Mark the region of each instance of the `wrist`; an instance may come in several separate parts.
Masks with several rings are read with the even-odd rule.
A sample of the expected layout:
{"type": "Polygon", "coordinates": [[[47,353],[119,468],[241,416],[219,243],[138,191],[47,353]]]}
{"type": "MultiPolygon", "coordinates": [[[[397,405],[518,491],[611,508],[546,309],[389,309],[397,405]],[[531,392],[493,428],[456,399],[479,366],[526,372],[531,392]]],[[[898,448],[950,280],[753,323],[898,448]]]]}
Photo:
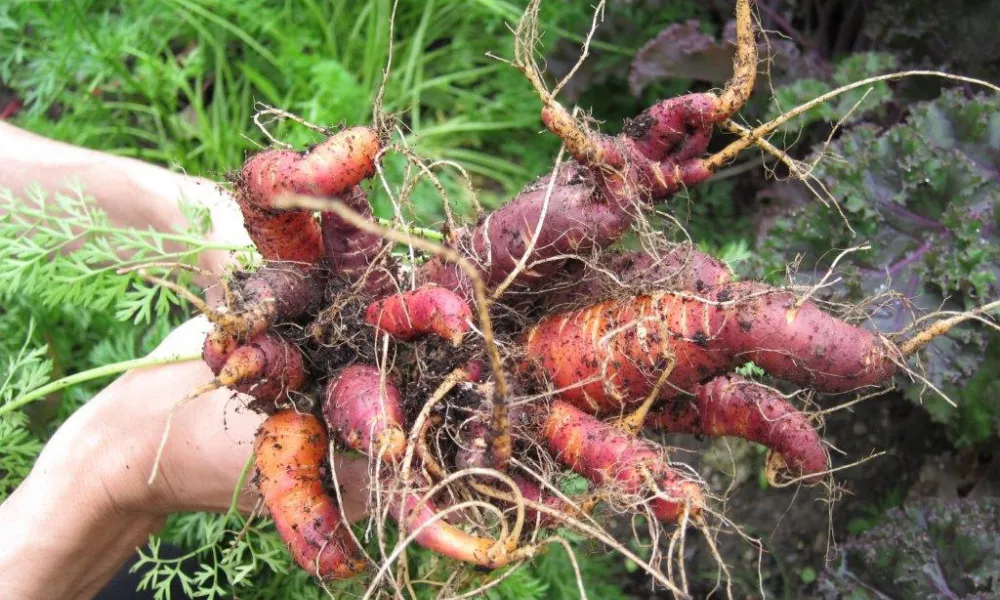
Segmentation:
{"type": "Polygon", "coordinates": [[[29,476],[0,507],[0,523],[4,523],[4,534],[0,539],[0,598],[83,598],[92,596],[106,584],[128,557],[162,526],[164,519],[156,515],[131,513],[119,503],[115,491],[107,488],[99,465],[88,463],[87,459],[101,444],[95,437],[75,447],[76,454],[66,454],[58,442],[45,450],[29,476]]]}

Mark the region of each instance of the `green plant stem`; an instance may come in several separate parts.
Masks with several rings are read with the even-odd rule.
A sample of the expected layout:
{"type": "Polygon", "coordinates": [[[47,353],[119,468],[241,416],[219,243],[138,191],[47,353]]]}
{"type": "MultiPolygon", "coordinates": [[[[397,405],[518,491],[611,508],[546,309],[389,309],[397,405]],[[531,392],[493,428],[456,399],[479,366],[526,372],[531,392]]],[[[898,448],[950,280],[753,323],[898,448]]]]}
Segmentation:
{"type": "Polygon", "coordinates": [[[38,399],[76,384],[134,369],[197,360],[201,359],[201,354],[196,354],[146,357],[105,365],[70,375],[51,382],[21,395],[8,403],[0,407],[0,417],[18,409],[38,399]]]}
{"type": "Polygon", "coordinates": [[[444,235],[436,230],[414,226],[408,226],[404,228],[399,227],[397,223],[389,219],[381,218],[376,218],[378,224],[384,227],[393,229],[398,231],[402,231],[408,234],[439,241],[444,239],[444,235]]]}
{"type": "MultiPolygon", "coordinates": [[[[132,232],[144,237],[185,244],[211,250],[232,251],[238,251],[247,248],[247,244],[233,244],[210,241],[201,236],[179,233],[162,232],[149,229],[132,228],[128,227],[102,226],[87,223],[87,228],[76,235],[66,243],[70,243],[82,237],[97,234],[111,234],[121,232],[132,232]]],[[[24,216],[36,218],[40,221],[56,222],[64,219],[68,216],[23,206],[4,206],[10,209],[15,216],[24,216]]]]}
{"type": "Polygon", "coordinates": [[[237,514],[240,496],[243,488],[246,482],[250,472],[254,464],[254,456],[252,456],[248,459],[242,470],[234,488],[230,506],[227,514],[237,514]]]}

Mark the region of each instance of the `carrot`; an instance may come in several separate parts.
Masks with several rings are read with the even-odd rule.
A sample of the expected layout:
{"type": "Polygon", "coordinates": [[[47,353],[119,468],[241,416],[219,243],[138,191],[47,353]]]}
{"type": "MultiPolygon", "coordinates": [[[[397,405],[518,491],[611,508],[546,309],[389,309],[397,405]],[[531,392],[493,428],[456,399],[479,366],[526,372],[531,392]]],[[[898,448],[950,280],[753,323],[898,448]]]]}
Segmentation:
{"type": "MultiPolygon", "coordinates": [[[[510,475],[518,487],[524,500],[543,505],[551,509],[574,516],[578,515],[580,511],[574,507],[568,504],[555,494],[547,493],[535,482],[519,474],[510,475]]],[[[525,513],[526,523],[535,524],[541,528],[552,528],[561,524],[557,516],[540,511],[528,506],[525,513]]]]}
{"type": "Polygon", "coordinates": [[[687,245],[680,245],[659,256],[655,256],[647,252],[631,252],[611,253],[606,260],[607,268],[621,277],[627,284],[644,286],[659,285],[668,280],[673,289],[700,291],[731,281],[732,274],[724,262],[687,245]]]}
{"type": "Polygon", "coordinates": [[[455,464],[459,469],[489,467],[488,454],[488,443],[489,427],[483,419],[473,418],[463,424],[458,437],[459,446],[455,458],[455,464]]]}
{"type": "Polygon", "coordinates": [[[467,302],[460,296],[448,289],[434,286],[424,286],[413,290],[399,293],[372,303],[365,312],[365,322],[400,340],[410,340],[432,332],[458,346],[464,335],[471,327],[472,312],[467,302]]]}
{"type": "Polygon", "coordinates": [[[714,297],[719,301],[737,300],[736,304],[724,311],[728,318],[723,334],[725,342],[734,351],[736,363],[753,361],[772,375],[827,393],[840,393],[885,382],[897,372],[896,356],[903,356],[897,348],[882,336],[828,315],[810,301],[797,308],[798,297],[788,292],[778,292],[762,284],[745,282],[719,288],[714,297]]]}
{"type": "Polygon", "coordinates": [[[273,412],[276,402],[288,399],[289,393],[301,389],[305,381],[306,375],[301,352],[295,345],[269,334],[262,334],[237,346],[231,338],[215,335],[207,335],[203,348],[203,358],[216,375],[210,387],[229,387],[234,390],[252,396],[255,400],[250,405],[253,409],[268,413],[273,412]]]}
{"type": "Polygon", "coordinates": [[[711,256],[694,249],[688,245],[680,245],[657,256],[645,251],[623,252],[610,252],[599,258],[598,264],[592,266],[581,262],[576,262],[569,264],[563,279],[567,282],[545,296],[548,306],[599,300],[614,296],[616,292],[628,291],[633,292],[654,289],[692,290],[698,292],[730,281],[732,276],[726,264],[711,256]]]}
{"type": "Polygon", "coordinates": [[[345,525],[339,507],[325,489],[323,481],[327,451],[327,434],[319,420],[312,415],[299,413],[294,410],[283,410],[272,415],[259,427],[254,446],[254,458],[258,476],[256,480],[265,505],[273,520],[278,533],[301,568],[324,580],[349,578],[365,570],[366,564],[345,525]]]}
{"type": "Polygon", "coordinates": [[[720,93],[696,93],[663,101],[646,110],[636,119],[628,123],[620,135],[612,136],[584,129],[561,104],[552,97],[545,97],[541,117],[546,127],[563,140],[569,153],[579,163],[593,169],[596,177],[605,189],[632,188],[633,193],[661,198],[674,192],[681,186],[689,186],[705,180],[710,174],[710,167],[699,156],[706,153],[713,126],[727,120],[746,103],[755,86],[757,63],[757,48],[754,38],[753,21],[749,0],[736,0],[737,53],[733,77],[720,93]]]}
{"type": "Polygon", "coordinates": [[[383,391],[381,373],[377,368],[369,365],[351,365],[335,374],[326,387],[322,409],[327,425],[345,444],[356,450],[378,456],[384,460],[395,461],[401,458],[406,446],[406,438],[403,428],[403,412],[400,392],[392,381],[387,379],[383,391]]]}
{"type": "Polygon", "coordinates": [[[228,312],[222,313],[209,309],[205,311],[206,316],[217,325],[221,331],[236,335],[241,338],[253,337],[264,332],[273,324],[297,319],[318,308],[324,299],[326,279],[322,271],[315,269],[305,269],[271,261],[252,273],[238,272],[234,280],[233,293],[235,305],[230,307],[228,312]]]}
{"type": "Polygon", "coordinates": [[[470,534],[448,523],[442,518],[437,516],[440,511],[431,499],[423,500],[423,492],[411,490],[397,495],[392,499],[394,504],[393,514],[398,522],[404,525],[407,533],[415,533],[414,541],[420,546],[447,557],[490,569],[499,568],[509,563],[513,556],[513,545],[517,540],[505,542],[470,534]]]}
{"type": "MultiPolygon", "coordinates": [[[[583,254],[609,246],[630,229],[642,205],[671,197],[683,186],[694,186],[712,174],[697,164],[653,163],[645,158],[645,164],[612,169],[613,176],[603,170],[572,163],[526,187],[520,194],[471,229],[457,229],[454,246],[480,267],[482,277],[488,286],[494,286],[506,279],[525,254],[544,213],[544,218],[531,254],[526,259],[527,268],[517,278],[519,285],[526,286],[560,271],[565,261],[558,257],[583,254]]],[[[471,282],[457,266],[435,256],[419,268],[418,277],[421,282],[434,283],[471,297],[471,282]]],[[[615,158],[617,165],[625,159],[615,158]]]]}
{"type": "Polygon", "coordinates": [[[694,388],[695,398],[675,397],[660,411],[650,415],[646,422],[648,426],[661,428],[670,432],[713,436],[732,436],[756,442],[768,448],[772,453],[771,463],[787,469],[793,477],[808,477],[804,481],[811,484],[822,482],[821,473],[828,469],[828,459],[819,435],[803,413],[790,404],[785,398],[770,388],[734,375],[718,377],[694,388]]]}
{"type": "Polygon", "coordinates": [[[545,318],[528,333],[522,371],[537,369],[558,388],[567,388],[560,397],[591,412],[613,412],[642,401],[653,389],[665,368],[673,368],[660,397],[669,397],[751,360],[773,375],[831,394],[883,382],[895,373],[892,347],[880,336],[830,316],[808,301],[796,309],[796,297],[754,282],[743,282],[720,286],[704,292],[705,300],[676,293],[661,293],[618,301],[611,301],[545,318]]]}
{"type": "MultiPolygon", "coordinates": [[[[577,147],[570,143],[570,152],[575,160],[592,171],[605,200],[622,204],[631,199],[639,199],[648,202],[669,198],[685,187],[691,187],[707,180],[713,173],[702,158],[692,157],[707,149],[710,132],[710,128],[701,134],[689,138],[689,146],[682,146],[677,156],[668,155],[655,159],[648,157],[658,155],[648,144],[637,145],[631,136],[624,132],[619,138],[597,133],[590,133],[585,144],[577,147]]],[[[562,107],[555,108],[550,106],[542,109],[542,121],[549,130],[565,140],[573,135],[568,133],[565,119],[568,115],[562,107]]],[[[662,130],[669,129],[669,124],[659,125],[649,124],[650,129],[662,130]]]]}
{"type": "MultiPolygon", "coordinates": [[[[603,201],[591,172],[575,164],[570,164],[528,186],[517,196],[471,229],[460,229],[455,232],[457,240],[453,245],[480,266],[482,279],[490,286],[498,284],[511,273],[526,251],[541,215],[546,196],[549,200],[542,228],[533,252],[527,259],[528,268],[518,278],[519,284],[528,285],[558,271],[564,261],[550,259],[608,245],[625,233],[633,222],[632,206],[603,201]],[[553,176],[555,180],[551,194],[547,190],[553,176]]],[[[435,256],[420,267],[417,278],[423,283],[432,283],[463,293],[467,298],[472,298],[472,286],[466,275],[455,265],[435,256]]]]}
{"type": "Polygon", "coordinates": [[[246,161],[241,172],[241,187],[248,201],[260,208],[270,210],[275,208],[273,202],[279,196],[290,193],[321,197],[337,196],[345,193],[375,172],[375,159],[381,147],[381,141],[377,132],[369,127],[358,126],[344,129],[304,152],[281,149],[264,151],[256,154],[246,161]]]}
{"type": "Polygon", "coordinates": [[[707,150],[713,127],[730,116],[719,113],[719,98],[713,93],[692,93],[661,101],[648,108],[636,118],[626,123],[621,135],[615,137],[607,136],[609,142],[627,143],[648,160],[661,161],[669,157],[681,162],[704,154],[707,150]]]}
{"type": "Polygon", "coordinates": [[[463,369],[468,375],[468,381],[474,383],[479,383],[483,382],[485,377],[488,373],[487,367],[482,360],[476,359],[471,359],[464,364],[463,369]]]}
{"type": "Polygon", "coordinates": [[[262,209],[243,200],[238,192],[237,197],[244,220],[244,225],[251,239],[263,258],[268,260],[310,265],[318,263],[323,257],[322,237],[319,225],[309,212],[295,211],[279,212],[262,209]]]}
{"type": "Polygon", "coordinates": [[[686,509],[690,517],[696,516],[704,505],[703,493],[700,485],[686,478],[667,463],[663,449],[626,433],[612,424],[603,422],[560,400],[554,400],[542,419],[540,430],[547,447],[559,461],[598,485],[612,484],[627,495],[649,497],[649,505],[657,518],[666,522],[678,522],[686,509]]]}
{"type": "Polygon", "coordinates": [[[316,264],[325,256],[320,225],[309,212],[300,210],[278,211],[273,201],[280,196],[291,193],[324,197],[337,196],[346,192],[374,173],[375,159],[381,147],[381,139],[374,129],[366,127],[352,127],[339,132],[304,153],[281,149],[264,151],[248,158],[236,180],[236,197],[244,217],[245,227],[263,257],[269,260],[316,264]]]}
{"type": "Polygon", "coordinates": [[[239,305],[233,308],[234,312],[251,312],[261,304],[270,303],[274,305],[269,323],[294,320],[318,308],[323,299],[326,281],[322,272],[317,269],[290,268],[280,263],[267,263],[252,273],[239,273],[235,279],[235,291],[239,300],[239,305]]]}
{"type": "Polygon", "coordinates": [[[686,390],[708,377],[730,370],[733,362],[732,351],[708,345],[717,328],[701,332],[703,316],[708,309],[704,304],[673,294],[665,293],[652,296],[641,296],[624,301],[611,301],[545,318],[527,333],[525,347],[525,359],[520,366],[523,371],[534,371],[550,380],[555,389],[563,389],[559,397],[593,414],[613,414],[638,403],[647,397],[671,358],[676,364],[662,393],[669,394],[677,389],[686,390]]]}
{"type": "Polygon", "coordinates": [[[215,329],[207,335],[203,345],[203,351],[202,356],[204,361],[215,374],[219,373],[229,357],[239,346],[239,342],[236,335],[219,329],[215,329]]]}
{"type": "MultiPolygon", "coordinates": [[[[369,271],[372,266],[380,257],[386,248],[386,242],[379,235],[361,230],[332,212],[321,213],[324,248],[326,258],[333,276],[344,280],[350,283],[354,283],[367,275],[363,289],[369,296],[380,297],[390,292],[393,285],[392,271],[394,265],[387,260],[387,265],[369,271]]],[[[359,185],[352,188],[342,196],[341,200],[349,207],[367,218],[372,219],[372,211],[364,189],[359,185]]]]}

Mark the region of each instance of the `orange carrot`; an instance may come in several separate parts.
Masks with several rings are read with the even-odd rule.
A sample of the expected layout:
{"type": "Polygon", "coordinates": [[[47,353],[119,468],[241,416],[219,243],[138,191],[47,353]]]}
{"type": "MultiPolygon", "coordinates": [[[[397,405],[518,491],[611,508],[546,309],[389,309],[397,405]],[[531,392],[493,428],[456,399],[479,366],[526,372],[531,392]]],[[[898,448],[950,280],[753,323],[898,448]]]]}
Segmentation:
{"type": "Polygon", "coordinates": [[[324,488],[323,481],[327,449],[327,435],[321,423],[314,416],[285,409],[272,415],[261,426],[257,434],[254,450],[255,463],[258,474],[257,483],[268,511],[274,521],[277,531],[299,566],[321,579],[345,579],[362,572],[366,567],[359,550],[346,528],[339,508],[324,488]]]}

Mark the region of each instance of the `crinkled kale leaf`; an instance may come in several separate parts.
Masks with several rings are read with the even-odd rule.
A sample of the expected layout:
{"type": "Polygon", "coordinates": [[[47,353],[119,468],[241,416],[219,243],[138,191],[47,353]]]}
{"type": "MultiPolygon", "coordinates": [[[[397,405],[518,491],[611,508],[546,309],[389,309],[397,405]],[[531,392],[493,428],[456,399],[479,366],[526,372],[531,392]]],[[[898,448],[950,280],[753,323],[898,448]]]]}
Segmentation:
{"type": "Polygon", "coordinates": [[[886,598],[947,598],[958,600],[997,598],[1000,593],[1000,498],[952,501],[930,500],[889,511],[881,524],[846,543],[840,564],[826,572],[819,585],[824,600],[880,600],[886,598]]]}
{"type": "MultiPolygon", "coordinates": [[[[937,310],[965,311],[1000,297],[1000,233],[997,228],[1000,211],[1000,97],[981,95],[969,98],[957,91],[948,91],[935,101],[913,105],[905,122],[885,130],[870,124],[856,125],[829,146],[814,172],[840,205],[856,236],[834,209],[813,201],[775,224],[761,244],[759,272],[778,276],[797,255],[803,256],[796,283],[806,283],[822,275],[840,250],[868,241],[872,250],[850,254],[837,265],[837,273],[844,283],[826,291],[854,303],[875,296],[868,325],[886,333],[928,324],[914,321],[921,315],[937,310]]],[[[962,405],[964,384],[977,372],[986,354],[990,328],[976,323],[959,327],[928,345],[919,363],[924,377],[962,405]]],[[[921,398],[938,421],[949,422],[957,415],[936,393],[928,393],[926,384],[900,376],[899,382],[912,398],[921,398]]],[[[969,402],[989,403],[984,408],[995,423],[1000,412],[995,386],[989,386],[993,396],[980,390],[969,402]]]]}

